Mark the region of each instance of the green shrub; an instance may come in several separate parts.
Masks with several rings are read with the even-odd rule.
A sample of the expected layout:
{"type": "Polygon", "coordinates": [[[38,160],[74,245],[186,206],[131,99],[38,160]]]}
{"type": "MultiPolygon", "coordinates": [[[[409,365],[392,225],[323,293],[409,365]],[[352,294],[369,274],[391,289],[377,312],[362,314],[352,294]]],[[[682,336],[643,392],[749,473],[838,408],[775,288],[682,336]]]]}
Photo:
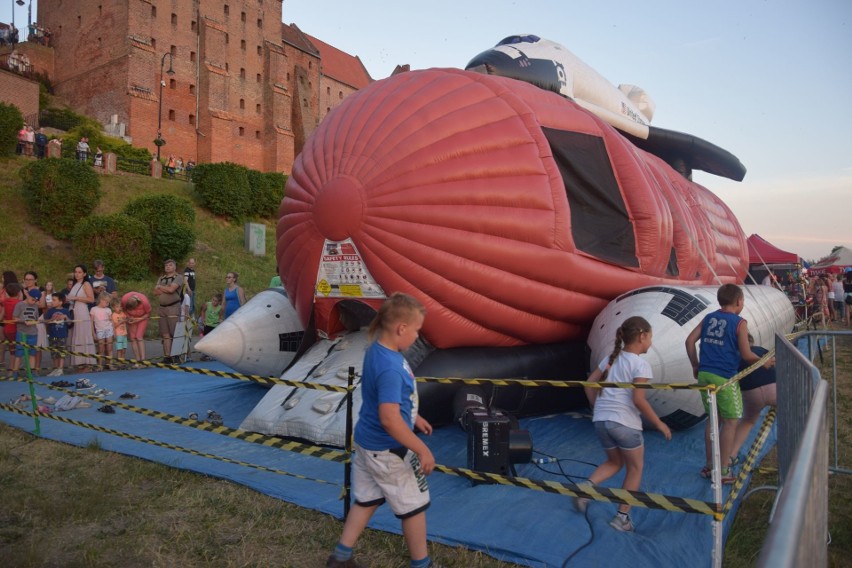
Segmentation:
{"type": "Polygon", "coordinates": [[[253,209],[249,212],[255,216],[269,218],[277,216],[278,209],[284,195],[284,189],[287,178],[284,174],[275,172],[269,172],[265,173],[254,170],[248,170],[248,178],[252,193],[251,204],[253,209]]]}
{"type": "Polygon", "coordinates": [[[112,276],[118,279],[142,280],[148,276],[152,248],[150,230],[145,223],[123,214],[101,216],[90,216],[79,223],[73,234],[73,242],[75,253],[78,258],[94,258],[103,259],[112,276]]]}
{"type": "Polygon", "coordinates": [[[54,237],[62,239],[70,237],[77,224],[95,209],[101,197],[100,178],[89,165],[70,159],[48,159],[34,161],[21,168],[20,175],[23,181],[23,193],[32,221],[54,237]]]}
{"type": "Polygon", "coordinates": [[[124,207],[123,213],[142,222],[149,228],[151,236],[152,262],[155,267],[167,258],[172,258],[178,261],[185,259],[194,248],[196,236],[194,227],[195,221],[195,211],[191,202],[185,198],[170,194],[160,194],[141,197],[130,202],[124,207]]]}
{"type": "Polygon", "coordinates": [[[14,105],[0,102],[0,156],[10,156],[14,154],[17,143],[18,134],[24,124],[22,112],[14,105]]]}
{"type": "Polygon", "coordinates": [[[83,115],[79,114],[68,108],[49,107],[42,111],[40,117],[40,125],[43,127],[50,127],[62,130],[69,131],[76,127],[86,123],[93,122],[93,120],[83,115]]]}
{"type": "Polygon", "coordinates": [[[214,214],[228,218],[234,221],[239,221],[249,216],[252,210],[252,192],[249,182],[248,169],[243,166],[225,161],[224,163],[206,163],[197,165],[193,172],[194,189],[202,204],[214,214]]]}

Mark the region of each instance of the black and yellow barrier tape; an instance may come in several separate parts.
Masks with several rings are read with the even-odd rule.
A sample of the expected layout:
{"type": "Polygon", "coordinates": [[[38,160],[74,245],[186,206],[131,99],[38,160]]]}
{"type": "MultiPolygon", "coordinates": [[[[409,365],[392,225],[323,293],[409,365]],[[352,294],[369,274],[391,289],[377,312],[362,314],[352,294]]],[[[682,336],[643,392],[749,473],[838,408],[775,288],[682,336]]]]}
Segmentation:
{"type": "MultiPolygon", "coordinates": [[[[270,376],[252,375],[246,375],[241,373],[221,371],[199,368],[188,367],[172,364],[161,363],[144,360],[124,359],[89,353],[72,351],[48,347],[43,347],[27,345],[28,349],[58,353],[64,356],[77,356],[121,364],[136,365],[153,368],[159,368],[184,372],[192,374],[211,376],[258,383],[269,386],[280,385],[333,392],[348,393],[348,388],[339,386],[288,380],[270,376]]],[[[7,341],[3,343],[14,345],[23,345],[23,343],[7,341]]]]}
{"type": "Polygon", "coordinates": [[[23,410],[13,405],[0,403],[0,409],[35,418],[46,418],[107,434],[171,450],[182,452],[191,455],[215,460],[267,472],[334,486],[340,486],[340,484],[321,479],[313,478],[260,465],[200,451],[116,430],[93,424],[72,419],[52,413],[32,412],[23,410]]]}
{"type": "Polygon", "coordinates": [[[615,488],[607,488],[589,485],[580,485],[518,477],[509,478],[498,474],[477,471],[468,469],[436,465],[435,470],[465,478],[478,483],[498,484],[575,497],[583,497],[598,501],[623,504],[639,507],[667,510],[673,512],[692,513],[712,516],[717,519],[722,519],[722,514],[714,503],[693,499],[633,491],[615,488]]]}
{"type": "Polygon", "coordinates": [[[746,456],[741,470],[737,477],[726,502],[723,507],[723,513],[726,514],[731,510],[740,493],[745,486],[745,480],[748,474],[756,470],[757,463],[760,453],[765,445],[771,431],[772,426],[776,418],[776,412],[775,408],[771,408],[768,412],[763,421],[756,437],[746,456]]]}
{"type": "MultiPolygon", "coordinates": [[[[345,463],[349,459],[345,452],[328,448],[306,444],[284,439],[279,437],[266,435],[239,429],[230,428],[223,425],[216,426],[209,422],[202,421],[136,406],[70,388],[59,387],[33,380],[32,384],[47,388],[130,411],[135,413],[210,432],[256,444],[280,449],[314,457],[334,462],[345,463]]],[[[30,382],[25,378],[0,378],[0,380],[5,380],[19,382],[30,382]]]]}

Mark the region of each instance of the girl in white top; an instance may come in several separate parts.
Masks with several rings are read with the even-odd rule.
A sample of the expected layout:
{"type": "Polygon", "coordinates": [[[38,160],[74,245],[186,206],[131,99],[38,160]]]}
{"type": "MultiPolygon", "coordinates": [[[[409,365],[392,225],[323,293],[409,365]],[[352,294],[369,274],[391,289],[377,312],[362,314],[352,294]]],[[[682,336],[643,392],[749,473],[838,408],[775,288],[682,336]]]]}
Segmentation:
{"type": "MultiPolygon", "coordinates": [[[[648,403],[643,389],[617,388],[597,388],[586,387],[586,394],[594,410],[593,419],[596,433],[608,458],[592,474],[589,479],[591,485],[596,485],[610,478],[626,466],[626,473],[622,488],[637,492],[641,481],[644,459],[644,449],[641,416],[645,416],[648,421],[661,431],[667,440],[671,439],[670,429],[662,422],[648,403]]],[[[642,317],[631,317],[626,320],[616,332],[614,351],[592,372],[588,380],[594,382],[632,383],[637,384],[649,382],[652,378],[651,365],[639,356],[648,351],[652,344],[652,331],[649,323],[642,317]]],[[[628,514],[630,505],[621,504],[610,525],[619,531],[633,531],[633,525],[628,514]]],[[[585,512],[589,499],[579,498],[575,502],[579,510],[585,512]]]]}

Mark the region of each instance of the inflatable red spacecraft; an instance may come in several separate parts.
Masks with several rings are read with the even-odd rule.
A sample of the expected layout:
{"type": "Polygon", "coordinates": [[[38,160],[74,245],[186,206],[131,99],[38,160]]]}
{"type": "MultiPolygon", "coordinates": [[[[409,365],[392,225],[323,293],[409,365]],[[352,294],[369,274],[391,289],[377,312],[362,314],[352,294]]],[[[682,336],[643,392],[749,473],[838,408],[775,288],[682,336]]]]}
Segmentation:
{"type": "MultiPolygon", "coordinates": [[[[434,347],[502,347],[584,340],[596,315],[617,295],[649,284],[713,284],[743,281],[748,259],[745,234],[729,208],[713,194],[672,168],[664,159],[638,147],[636,141],[670,150],[659,130],[624,134],[570,98],[515,79],[459,69],[433,69],[403,73],[377,82],[349,97],[325,118],[298,157],[286,187],[277,230],[277,258],[285,288],[304,325],[316,308],[317,328],[333,327],[335,301],[345,297],[369,297],[366,288],[408,292],[423,301],[429,311],[422,333],[434,347]],[[330,262],[336,262],[337,283],[321,276],[330,262]]],[[[700,156],[690,163],[701,166],[700,156]]]]}

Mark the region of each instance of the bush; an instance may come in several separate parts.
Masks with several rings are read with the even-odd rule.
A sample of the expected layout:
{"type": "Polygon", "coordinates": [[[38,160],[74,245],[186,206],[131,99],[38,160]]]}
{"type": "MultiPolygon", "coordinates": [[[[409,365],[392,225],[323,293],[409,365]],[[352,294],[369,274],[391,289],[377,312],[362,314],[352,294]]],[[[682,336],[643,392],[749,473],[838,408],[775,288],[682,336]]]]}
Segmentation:
{"type": "Polygon", "coordinates": [[[23,181],[23,193],[32,221],[54,237],[64,239],[69,238],[79,222],[93,212],[101,197],[100,178],[89,165],[69,159],[47,159],[34,161],[21,168],[20,175],[23,181]]]}
{"type": "Polygon", "coordinates": [[[83,124],[93,122],[93,120],[83,115],[78,114],[69,108],[64,108],[50,107],[41,111],[39,120],[41,127],[50,127],[62,130],[68,131],[83,124]]]}
{"type": "Polygon", "coordinates": [[[118,279],[142,280],[148,276],[149,272],[148,266],[152,248],[150,230],[145,223],[123,214],[115,214],[104,216],[91,216],[81,221],[74,231],[73,238],[74,248],[78,258],[96,258],[103,259],[113,276],[118,279]]]}
{"type": "Polygon", "coordinates": [[[195,245],[196,234],[194,229],[195,219],[195,211],[191,202],[184,198],[169,194],[143,196],[130,202],[124,207],[123,213],[142,222],[149,228],[151,236],[152,261],[155,267],[167,258],[172,258],[179,262],[187,257],[195,245]]]}
{"type": "Polygon", "coordinates": [[[248,217],[252,210],[252,191],[249,182],[248,169],[238,164],[226,162],[224,163],[207,163],[197,165],[193,171],[194,190],[199,197],[202,204],[214,214],[228,218],[234,221],[239,221],[248,217]]]}
{"type": "Polygon", "coordinates": [[[256,216],[270,218],[276,216],[281,202],[283,199],[285,186],[287,178],[284,174],[280,173],[272,172],[265,173],[254,170],[248,170],[248,178],[252,193],[251,204],[253,205],[251,214],[256,216]]]}
{"type": "Polygon", "coordinates": [[[10,156],[14,154],[17,143],[18,133],[24,126],[23,116],[20,110],[14,105],[0,102],[0,156],[10,156]]]}

